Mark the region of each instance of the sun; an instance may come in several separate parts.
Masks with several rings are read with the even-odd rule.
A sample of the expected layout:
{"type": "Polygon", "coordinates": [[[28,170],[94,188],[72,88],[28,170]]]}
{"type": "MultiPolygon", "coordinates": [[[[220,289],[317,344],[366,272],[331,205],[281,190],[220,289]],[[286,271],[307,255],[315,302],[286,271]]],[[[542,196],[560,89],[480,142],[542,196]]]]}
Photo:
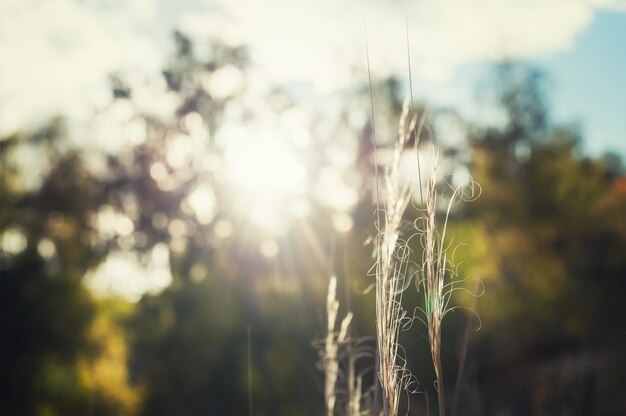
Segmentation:
{"type": "Polygon", "coordinates": [[[302,194],[305,190],[306,167],[304,163],[292,152],[284,141],[277,139],[262,139],[253,139],[246,143],[242,143],[238,146],[232,146],[227,149],[225,157],[227,176],[230,182],[246,191],[262,192],[270,195],[285,194],[295,195],[302,194]]]}
{"type": "Polygon", "coordinates": [[[224,157],[225,167],[225,178],[230,187],[230,192],[235,201],[234,210],[247,221],[271,236],[278,236],[286,232],[292,219],[296,217],[306,216],[307,208],[307,169],[305,161],[302,156],[293,151],[288,141],[280,137],[267,134],[235,141],[226,149],[224,157]]]}

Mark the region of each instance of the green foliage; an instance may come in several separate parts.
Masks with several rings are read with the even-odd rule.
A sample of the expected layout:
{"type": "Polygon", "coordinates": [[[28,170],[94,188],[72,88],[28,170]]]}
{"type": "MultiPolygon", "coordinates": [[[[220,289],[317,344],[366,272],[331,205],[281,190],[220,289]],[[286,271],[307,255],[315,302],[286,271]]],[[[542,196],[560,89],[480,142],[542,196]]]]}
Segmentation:
{"type": "MultiPolygon", "coordinates": [[[[612,396],[606,384],[594,391],[590,383],[607,376],[608,362],[599,357],[611,357],[613,365],[626,369],[624,358],[617,352],[623,349],[624,338],[616,335],[623,330],[626,310],[618,298],[625,288],[626,263],[620,253],[626,241],[623,224],[626,211],[626,197],[617,185],[621,179],[619,170],[602,160],[582,159],[577,152],[578,134],[575,129],[521,119],[500,130],[492,129],[475,134],[473,140],[473,174],[483,188],[483,196],[468,208],[469,218],[464,220],[463,235],[472,230],[472,246],[477,245],[479,251],[463,250],[459,252],[467,261],[465,268],[482,279],[486,287],[485,295],[477,303],[483,326],[470,353],[486,365],[466,384],[479,383],[478,389],[485,391],[483,411],[509,407],[505,403],[515,401],[519,407],[533,413],[558,409],[578,409],[584,414],[610,412],[623,407],[617,397],[610,403],[599,402],[596,398],[612,396]],[[532,389],[540,383],[552,383],[545,395],[532,389]],[[576,373],[565,375],[566,359],[572,360],[576,373]],[[525,399],[511,392],[528,388],[525,399]]],[[[520,87],[529,98],[542,96],[534,74],[521,77],[522,85],[505,86],[502,103],[510,117],[520,112],[518,103],[506,95],[520,87]]],[[[612,375],[613,383],[623,382],[623,377],[612,375]]],[[[532,120],[549,120],[547,113],[532,120]]]]}
{"type": "Polygon", "coordinates": [[[2,341],[2,390],[0,394],[0,408],[3,414],[46,415],[85,414],[119,415],[130,414],[137,400],[137,394],[127,385],[124,337],[119,332],[119,324],[108,320],[108,309],[98,304],[82,282],[87,270],[99,262],[103,253],[88,244],[93,231],[90,218],[101,199],[102,185],[88,173],[77,154],[58,155],[56,146],[63,140],[63,129],[57,121],[50,126],[30,136],[15,136],[4,141],[1,156],[3,161],[0,175],[3,183],[0,203],[2,212],[1,235],[16,229],[25,241],[21,249],[0,251],[0,309],[2,341]],[[13,148],[32,144],[43,148],[54,164],[39,186],[32,189],[24,189],[19,181],[20,169],[10,155],[13,148]],[[103,318],[108,324],[102,326],[103,318]]]}

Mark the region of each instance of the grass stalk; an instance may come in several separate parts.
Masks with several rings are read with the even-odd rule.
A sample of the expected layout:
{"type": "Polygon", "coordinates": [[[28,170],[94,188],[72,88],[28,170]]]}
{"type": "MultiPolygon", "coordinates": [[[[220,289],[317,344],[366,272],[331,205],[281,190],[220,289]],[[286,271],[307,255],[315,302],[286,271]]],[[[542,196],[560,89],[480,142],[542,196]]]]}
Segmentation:
{"type": "Polygon", "coordinates": [[[410,277],[407,271],[409,251],[406,241],[401,238],[401,227],[403,214],[412,199],[413,191],[411,184],[400,179],[400,163],[401,155],[416,126],[416,118],[408,120],[409,102],[408,97],[404,103],[399,125],[398,139],[394,142],[390,164],[385,167],[384,182],[384,201],[377,200],[377,218],[382,214],[382,222],[377,223],[378,232],[375,243],[376,313],[376,331],[379,368],[378,373],[383,395],[383,411],[386,416],[393,416],[397,415],[401,395],[411,381],[398,340],[401,328],[406,324],[408,318],[405,310],[402,306],[402,295],[409,283],[410,277]]]}
{"type": "MultiPolygon", "coordinates": [[[[437,243],[439,239],[437,230],[436,207],[437,198],[436,189],[436,173],[437,155],[434,154],[432,168],[427,188],[425,220],[426,218],[426,227],[424,236],[425,244],[425,249],[424,253],[426,270],[425,293],[425,303],[429,342],[437,383],[437,391],[440,416],[445,416],[444,384],[441,359],[441,322],[444,314],[445,302],[443,292],[447,257],[443,245],[443,235],[439,245],[437,243]]],[[[444,224],[444,235],[447,222],[447,216],[444,224]]]]}
{"type": "MultiPolygon", "coordinates": [[[[427,325],[429,345],[436,376],[436,385],[440,416],[446,415],[444,382],[441,352],[441,324],[446,313],[453,309],[448,307],[451,295],[456,289],[453,281],[446,282],[446,276],[450,281],[455,275],[447,255],[446,234],[448,220],[452,206],[459,200],[465,198],[463,187],[457,187],[449,199],[441,231],[437,219],[437,167],[438,154],[433,146],[432,165],[425,196],[422,189],[421,164],[418,149],[424,117],[418,127],[413,105],[409,38],[407,21],[407,54],[409,62],[409,81],[412,94],[404,102],[399,124],[398,139],[393,144],[391,160],[384,167],[384,193],[379,190],[379,166],[378,162],[374,105],[367,39],[367,29],[365,34],[371,113],[376,205],[375,224],[377,233],[375,241],[375,263],[374,267],[376,307],[376,335],[377,345],[376,368],[382,392],[383,412],[384,416],[397,416],[401,392],[408,390],[413,379],[406,367],[406,362],[398,342],[400,330],[404,327],[410,326],[415,318],[427,325]],[[414,139],[414,148],[417,159],[419,195],[422,212],[415,224],[417,230],[414,235],[419,238],[423,249],[423,256],[417,283],[418,292],[423,286],[424,296],[424,308],[417,308],[423,312],[424,319],[417,316],[409,317],[402,305],[402,295],[412,278],[408,271],[410,249],[407,241],[401,237],[402,218],[415,193],[411,181],[402,181],[400,177],[400,166],[401,156],[412,135],[414,139]]],[[[477,197],[476,183],[470,182],[468,201],[477,197]]]]}
{"type": "Polygon", "coordinates": [[[336,403],[336,385],[339,372],[339,349],[342,344],[346,342],[349,326],[353,316],[351,312],[348,312],[342,321],[338,333],[335,329],[339,307],[339,302],[336,295],[337,283],[337,278],[333,275],[330,279],[328,291],[326,307],[327,315],[327,332],[325,340],[322,362],[325,378],[325,384],[324,393],[326,412],[327,416],[333,416],[336,403]]]}
{"type": "Polygon", "coordinates": [[[249,324],[247,327],[247,378],[248,383],[247,387],[248,393],[248,404],[249,416],[253,416],[252,381],[252,363],[251,340],[251,328],[249,324]]]}
{"type": "Polygon", "coordinates": [[[442,367],[441,346],[441,329],[442,321],[446,314],[455,308],[448,305],[453,291],[461,289],[475,296],[480,296],[466,289],[456,288],[454,278],[455,272],[451,261],[448,256],[449,245],[446,241],[446,235],[449,217],[453,205],[460,200],[472,200],[478,197],[480,188],[471,180],[468,185],[456,187],[448,200],[441,226],[437,217],[437,203],[439,196],[437,192],[437,171],[438,153],[433,147],[432,165],[428,180],[425,205],[422,216],[416,222],[417,233],[420,237],[423,249],[421,276],[417,285],[418,291],[423,287],[424,297],[424,322],[427,326],[429,344],[436,377],[436,386],[440,416],[445,416],[446,412],[445,389],[442,367]]]}

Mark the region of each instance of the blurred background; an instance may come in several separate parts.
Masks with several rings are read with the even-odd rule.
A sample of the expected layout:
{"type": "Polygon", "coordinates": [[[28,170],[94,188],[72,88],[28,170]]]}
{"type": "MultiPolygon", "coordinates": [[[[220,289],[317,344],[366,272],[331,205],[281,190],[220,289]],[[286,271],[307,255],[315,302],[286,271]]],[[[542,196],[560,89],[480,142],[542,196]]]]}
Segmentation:
{"type": "MultiPolygon", "coordinates": [[[[459,279],[473,291],[473,278],[482,282],[485,294],[476,298],[460,292],[451,301],[460,307],[443,320],[443,362],[449,415],[626,415],[626,301],[626,48],[626,4],[620,1],[464,2],[307,1],[143,0],[120,1],[3,1],[0,13],[0,413],[6,415],[245,415],[296,415],[324,414],[324,381],[318,348],[326,330],[326,293],[331,274],[337,274],[340,315],[354,311],[352,333],[365,353],[357,364],[368,386],[374,386],[375,304],[370,292],[376,193],[374,148],[383,156],[397,134],[403,99],[409,94],[417,114],[426,116],[419,152],[427,161],[434,145],[440,152],[441,184],[464,184],[472,176],[482,187],[481,197],[452,210],[449,232],[459,279]]],[[[400,335],[409,367],[419,382],[419,393],[406,396],[400,407],[409,414],[436,414],[436,392],[426,330],[417,324],[400,335]]],[[[412,284],[403,297],[407,310],[419,306],[421,297],[412,284]]],[[[407,177],[418,176],[414,154],[408,151],[402,166],[407,177]]],[[[343,413],[345,378],[339,377],[337,412],[343,413]]],[[[409,236],[416,211],[409,208],[405,229],[409,236]]]]}

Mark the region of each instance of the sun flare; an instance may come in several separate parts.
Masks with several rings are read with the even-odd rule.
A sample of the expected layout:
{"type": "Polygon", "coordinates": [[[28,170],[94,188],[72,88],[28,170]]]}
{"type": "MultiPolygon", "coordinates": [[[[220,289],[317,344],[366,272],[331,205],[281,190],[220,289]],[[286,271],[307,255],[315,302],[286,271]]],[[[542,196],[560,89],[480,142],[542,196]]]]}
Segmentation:
{"type": "Polygon", "coordinates": [[[230,182],[248,191],[252,190],[272,194],[284,194],[297,195],[304,192],[306,171],[304,163],[290,150],[286,144],[278,140],[262,139],[249,141],[242,146],[232,147],[226,151],[226,163],[227,175],[230,182]]]}
{"type": "Polygon", "coordinates": [[[286,232],[286,220],[300,216],[304,211],[301,206],[305,203],[307,169],[303,159],[290,148],[287,142],[278,138],[262,137],[237,142],[227,148],[225,154],[225,164],[226,180],[233,185],[232,191],[236,199],[236,209],[245,215],[247,221],[274,235],[278,235],[286,232]]]}

